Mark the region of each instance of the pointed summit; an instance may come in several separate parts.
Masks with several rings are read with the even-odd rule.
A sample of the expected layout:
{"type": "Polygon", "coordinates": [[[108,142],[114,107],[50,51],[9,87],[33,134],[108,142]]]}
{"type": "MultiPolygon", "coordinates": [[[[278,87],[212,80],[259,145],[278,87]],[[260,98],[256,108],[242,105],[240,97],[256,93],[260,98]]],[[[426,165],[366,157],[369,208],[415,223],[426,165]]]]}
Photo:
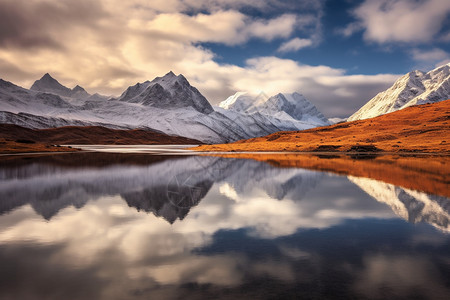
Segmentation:
{"type": "Polygon", "coordinates": [[[71,91],[71,92],[70,96],[74,98],[83,99],[87,98],[91,96],[84,88],[78,85],[76,85],[71,91]]]}
{"type": "Polygon", "coordinates": [[[42,78],[34,82],[30,89],[33,90],[41,92],[51,93],[62,96],[70,96],[72,91],[68,88],[64,86],[61,84],[48,73],[46,73],[42,78]]]}
{"type": "Polygon", "coordinates": [[[219,104],[220,107],[229,110],[251,114],[257,113],[268,116],[274,116],[281,119],[285,119],[288,116],[293,119],[299,121],[313,122],[322,125],[329,125],[328,119],[310,102],[302,95],[296,92],[292,94],[283,93],[279,93],[273,96],[269,97],[263,92],[255,94],[244,92],[238,92],[219,104]]]}
{"type": "Polygon", "coordinates": [[[41,79],[42,80],[54,79],[53,80],[55,79],[48,73],[45,73],[41,79]]]}
{"type": "Polygon", "coordinates": [[[86,92],[86,90],[82,87],[78,85],[77,85],[71,90],[74,92],[86,92]]]}
{"type": "Polygon", "coordinates": [[[157,77],[150,82],[139,83],[128,88],[119,98],[120,101],[135,103],[139,103],[146,106],[151,106],[159,108],[169,109],[192,108],[202,113],[208,114],[214,111],[211,105],[208,101],[195,87],[191,86],[187,79],[181,74],[177,76],[171,71],[162,77],[157,77]]]}
{"type": "Polygon", "coordinates": [[[408,73],[399,78],[390,88],[378,94],[351,116],[348,119],[348,121],[371,118],[405,108],[413,105],[439,102],[450,98],[450,64],[445,64],[426,73],[417,70],[408,73]]]}
{"type": "Polygon", "coordinates": [[[170,71],[163,77],[175,77],[176,75],[172,72],[174,71],[170,71]]]}

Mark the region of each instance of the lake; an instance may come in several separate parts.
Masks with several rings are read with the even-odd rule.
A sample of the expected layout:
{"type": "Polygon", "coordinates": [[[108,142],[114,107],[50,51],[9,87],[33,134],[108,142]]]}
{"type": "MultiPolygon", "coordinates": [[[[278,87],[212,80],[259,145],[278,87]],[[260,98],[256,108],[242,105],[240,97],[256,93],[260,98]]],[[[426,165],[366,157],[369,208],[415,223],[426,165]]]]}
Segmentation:
{"type": "MultiPolygon", "coordinates": [[[[185,155],[176,148],[167,155],[153,155],[140,153],[75,153],[69,154],[0,157],[0,299],[450,299],[450,200],[442,189],[424,192],[372,178],[286,166],[275,161],[258,161],[250,159],[185,155]]],[[[434,177],[424,174],[418,181],[434,181],[434,177]]],[[[328,158],[317,156],[318,161],[328,158]]]]}

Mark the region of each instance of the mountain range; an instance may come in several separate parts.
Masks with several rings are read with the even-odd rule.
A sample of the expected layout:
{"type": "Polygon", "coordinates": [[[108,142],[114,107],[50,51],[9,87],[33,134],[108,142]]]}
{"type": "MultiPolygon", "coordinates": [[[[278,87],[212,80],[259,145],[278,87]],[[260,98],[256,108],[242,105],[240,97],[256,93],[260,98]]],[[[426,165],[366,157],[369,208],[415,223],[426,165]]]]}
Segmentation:
{"type": "MultiPolygon", "coordinates": [[[[209,102],[182,74],[178,75],[170,72],[163,76],[130,86],[117,98],[88,93],[85,89],[78,85],[71,89],[61,84],[48,73],[38,80],[28,90],[0,78],[0,123],[14,124],[33,129],[55,128],[65,126],[100,126],[115,129],[139,129],[155,131],[174,136],[180,136],[199,140],[205,143],[226,143],[239,140],[263,136],[281,131],[298,131],[332,124],[315,106],[299,93],[279,93],[270,97],[262,93],[256,95],[246,92],[238,92],[220,103],[218,107],[213,107],[209,102]]],[[[427,73],[420,71],[413,71],[399,78],[393,86],[377,95],[350,117],[348,121],[370,118],[405,108],[413,105],[438,102],[450,98],[450,64],[446,64],[427,73]]]]}
{"type": "Polygon", "coordinates": [[[105,195],[120,195],[127,204],[139,211],[150,212],[172,223],[178,219],[182,220],[188,213],[192,207],[197,205],[207,194],[215,182],[226,182],[241,194],[252,188],[258,187],[272,197],[282,201],[288,193],[295,200],[300,201],[308,190],[314,189],[324,175],[319,172],[296,169],[286,169],[274,168],[267,164],[250,160],[228,159],[216,157],[188,157],[176,159],[170,159],[154,163],[140,163],[138,159],[136,164],[128,164],[130,157],[122,157],[120,161],[108,161],[116,154],[102,154],[100,160],[95,153],[83,154],[78,155],[80,163],[75,166],[62,166],[46,162],[10,168],[6,166],[0,167],[0,198],[5,200],[0,202],[0,216],[28,203],[41,216],[49,220],[62,209],[69,206],[81,208],[88,202],[105,195]],[[97,161],[102,160],[107,164],[99,168],[86,163],[83,159],[88,159],[92,154],[97,161]],[[22,188],[18,189],[19,184],[22,188]]]}
{"type": "Polygon", "coordinates": [[[50,128],[73,125],[78,126],[101,126],[116,129],[143,129],[196,139],[208,143],[230,142],[242,139],[266,135],[277,131],[294,130],[301,130],[329,124],[328,120],[305,98],[299,94],[279,94],[250,105],[244,111],[233,105],[226,107],[213,107],[203,95],[181,74],[177,76],[172,71],[164,76],[128,87],[118,98],[109,98],[97,94],[91,95],[78,85],[72,89],[65,87],[47,73],[35,82],[29,90],[0,79],[0,123],[7,123],[35,129],[50,128]]]}

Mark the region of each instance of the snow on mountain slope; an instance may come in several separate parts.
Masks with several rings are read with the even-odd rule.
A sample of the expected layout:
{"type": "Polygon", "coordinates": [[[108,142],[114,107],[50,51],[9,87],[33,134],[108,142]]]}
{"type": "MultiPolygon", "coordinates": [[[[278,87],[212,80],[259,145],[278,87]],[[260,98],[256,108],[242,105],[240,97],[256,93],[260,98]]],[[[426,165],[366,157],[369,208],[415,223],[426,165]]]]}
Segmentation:
{"type": "Polygon", "coordinates": [[[219,104],[219,107],[228,110],[249,114],[254,114],[258,113],[267,117],[267,118],[274,119],[274,123],[279,120],[290,123],[288,127],[296,126],[299,121],[303,122],[297,129],[303,129],[320,126],[329,125],[329,121],[318,111],[316,107],[312,104],[302,95],[296,92],[291,94],[283,93],[268,97],[263,93],[255,96],[249,93],[239,92],[219,104]]]}
{"type": "Polygon", "coordinates": [[[123,101],[161,108],[170,109],[177,108],[192,107],[198,111],[207,114],[213,112],[213,108],[207,100],[195,87],[191,86],[183,75],[176,76],[173,72],[169,72],[165,76],[155,78],[152,82],[147,81],[141,84],[139,83],[134,86],[128,88],[118,99],[119,101],[123,101]]]}
{"type": "Polygon", "coordinates": [[[72,104],[82,104],[86,100],[93,100],[91,101],[100,100],[106,100],[110,98],[97,93],[93,95],[89,94],[84,88],[78,85],[71,89],[61,84],[49,74],[47,72],[42,78],[34,82],[30,90],[47,94],[53,94],[59,96],[66,101],[72,104]]]}
{"type": "Polygon", "coordinates": [[[32,85],[30,89],[35,91],[51,93],[56,94],[62,96],[66,96],[68,97],[72,94],[72,90],[66,87],[61,84],[48,73],[47,73],[40,79],[35,81],[33,85],[32,85]]]}
{"type": "Polygon", "coordinates": [[[380,115],[395,111],[412,105],[437,102],[450,99],[450,62],[427,73],[419,71],[413,71],[403,76],[396,81],[392,87],[378,94],[351,116],[348,119],[348,121],[371,118],[380,115]]]}
{"type": "Polygon", "coordinates": [[[27,128],[36,129],[54,128],[58,127],[69,126],[100,126],[115,129],[132,129],[132,127],[124,125],[116,125],[109,123],[86,121],[75,119],[62,118],[36,115],[21,112],[19,113],[13,113],[4,111],[0,111],[0,123],[13,124],[27,128]]]}
{"type": "MultiPolygon", "coordinates": [[[[197,89],[191,86],[183,76],[170,72],[164,76],[131,86],[118,98],[107,99],[98,95],[89,95],[83,88],[76,86],[72,91],[60,84],[48,74],[34,84],[34,90],[28,90],[5,81],[0,81],[0,120],[5,123],[11,123],[30,128],[47,128],[71,125],[98,125],[113,128],[139,128],[156,130],[171,135],[178,135],[197,139],[207,143],[221,143],[261,136],[284,130],[300,130],[329,124],[318,110],[299,94],[286,95],[282,94],[269,98],[265,96],[247,98],[249,112],[233,109],[213,108],[197,89]],[[68,89],[70,96],[60,96],[68,94],[68,89]]],[[[242,97],[236,99],[242,101],[242,97]]]]}
{"type": "Polygon", "coordinates": [[[248,112],[248,109],[252,108],[256,103],[261,103],[265,101],[269,98],[266,94],[262,92],[258,94],[252,94],[248,92],[237,92],[220,103],[219,106],[224,109],[237,111],[240,112],[248,112]]]}
{"type": "Polygon", "coordinates": [[[24,112],[41,115],[41,114],[48,115],[52,115],[53,112],[58,112],[63,109],[67,110],[73,108],[72,105],[56,94],[25,89],[6,81],[0,80],[0,111],[6,111],[14,113],[24,112]]]}
{"type": "Polygon", "coordinates": [[[426,222],[445,232],[450,232],[450,199],[444,197],[431,195],[396,186],[372,179],[348,176],[349,180],[357,185],[364,191],[378,201],[389,205],[396,214],[407,221],[415,223],[420,222],[426,222]]]}
{"type": "Polygon", "coordinates": [[[76,85],[71,91],[71,92],[70,96],[73,98],[77,98],[86,99],[92,96],[85,90],[85,89],[78,85],[76,85]]]}

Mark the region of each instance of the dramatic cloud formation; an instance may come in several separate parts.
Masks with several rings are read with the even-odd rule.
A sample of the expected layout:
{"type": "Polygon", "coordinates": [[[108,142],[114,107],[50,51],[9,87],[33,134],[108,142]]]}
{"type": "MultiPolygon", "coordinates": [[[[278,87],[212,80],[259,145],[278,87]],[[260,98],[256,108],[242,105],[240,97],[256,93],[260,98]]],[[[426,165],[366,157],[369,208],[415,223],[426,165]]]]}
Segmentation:
{"type": "MultiPolygon", "coordinates": [[[[230,95],[242,90],[264,90],[267,94],[300,91],[328,116],[347,117],[377,93],[391,85],[399,75],[388,74],[372,75],[349,75],[345,69],[322,65],[318,59],[312,66],[302,59],[289,56],[325,44],[322,21],[324,1],[318,0],[292,1],[175,0],[153,1],[136,0],[126,1],[113,0],[81,1],[65,0],[56,1],[42,0],[2,0],[0,4],[0,78],[28,87],[47,71],[64,84],[71,87],[80,84],[91,92],[117,95],[130,85],[160,76],[171,70],[185,75],[213,104],[217,104],[230,95]],[[239,50],[252,47],[252,43],[266,44],[269,50],[262,55],[253,55],[250,50],[238,63],[233,59],[239,56],[239,50]],[[234,58],[224,57],[228,50],[218,53],[211,44],[231,49],[234,58]],[[275,56],[282,54],[284,59],[275,56]]],[[[387,1],[381,6],[378,1],[366,1],[354,11],[360,22],[350,24],[343,34],[348,36],[364,27],[366,39],[381,42],[397,40],[403,41],[418,40],[425,41],[437,33],[448,6],[445,1],[426,1],[412,5],[409,1],[401,0],[394,3],[387,1]],[[418,17],[423,26],[410,26],[410,14],[418,17]]],[[[411,56],[420,60],[424,53],[412,52],[411,56]]],[[[435,64],[446,59],[432,61],[435,64]]]]}
{"type": "Polygon", "coordinates": [[[360,28],[365,30],[364,35],[365,39],[379,43],[396,42],[427,42],[433,39],[443,26],[443,22],[450,12],[450,1],[434,0],[417,1],[413,0],[367,0],[353,11],[358,20],[358,23],[353,23],[347,26],[343,31],[344,35],[350,35],[360,28]]]}

